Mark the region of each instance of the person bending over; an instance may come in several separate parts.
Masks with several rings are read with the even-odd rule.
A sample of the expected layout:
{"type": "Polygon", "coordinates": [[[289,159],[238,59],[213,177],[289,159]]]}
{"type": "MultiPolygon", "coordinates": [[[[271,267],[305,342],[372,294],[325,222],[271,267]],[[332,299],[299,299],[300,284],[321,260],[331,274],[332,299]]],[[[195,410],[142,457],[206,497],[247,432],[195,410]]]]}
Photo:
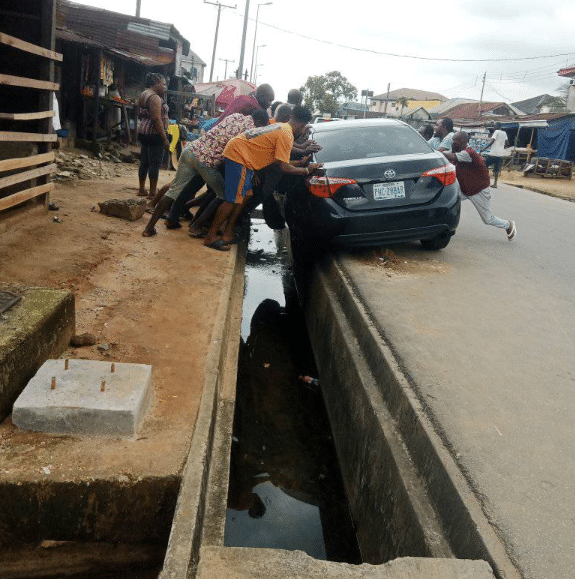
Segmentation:
{"type": "Polygon", "coordinates": [[[323,165],[311,164],[307,167],[297,167],[290,164],[290,156],[294,140],[305,128],[311,119],[311,113],[307,108],[296,106],[288,123],[278,123],[264,127],[250,130],[230,140],[224,149],[225,173],[225,201],[218,209],[211,228],[204,240],[205,246],[222,251],[228,251],[233,238],[233,229],[246,198],[251,194],[253,172],[276,163],[285,174],[308,176],[323,165]],[[219,229],[227,222],[222,236],[218,234],[219,229]]]}
{"type": "Polygon", "coordinates": [[[143,232],[143,237],[149,237],[156,234],[155,225],[164,212],[169,209],[182,192],[185,186],[198,175],[211,187],[218,197],[224,198],[224,180],[217,166],[223,162],[223,151],[229,140],[246,130],[267,125],[268,117],[266,111],[258,110],[248,117],[238,113],[231,114],[222,122],[186,147],[180,157],[176,175],[171,187],[158,203],[150,220],[143,232]]]}

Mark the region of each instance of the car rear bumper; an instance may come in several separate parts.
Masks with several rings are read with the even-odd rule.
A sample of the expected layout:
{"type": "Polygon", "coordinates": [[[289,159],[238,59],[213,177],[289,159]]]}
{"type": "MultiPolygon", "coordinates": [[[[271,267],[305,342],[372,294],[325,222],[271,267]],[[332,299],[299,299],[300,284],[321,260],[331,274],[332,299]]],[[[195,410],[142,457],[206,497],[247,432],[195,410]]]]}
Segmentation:
{"type": "Polygon", "coordinates": [[[451,236],[455,234],[455,229],[452,229],[445,224],[439,224],[430,226],[389,231],[384,231],[344,234],[337,235],[330,240],[330,245],[341,247],[355,247],[370,246],[387,243],[392,243],[425,239],[430,239],[443,234],[451,236]]]}
{"type": "Polygon", "coordinates": [[[460,208],[459,189],[457,185],[446,186],[432,203],[404,207],[388,208],[379,210],[351,211],[341,206],[332,199],[312,197],[308,192],[292,197],[286,196],[286,220],[290,229],[297,229],[301,237],[343,246],[367,246],[390,242],[399,242],[411,240],[431,239],[444,233],[450,235],[454,234],[460,220],[460,208]]]}

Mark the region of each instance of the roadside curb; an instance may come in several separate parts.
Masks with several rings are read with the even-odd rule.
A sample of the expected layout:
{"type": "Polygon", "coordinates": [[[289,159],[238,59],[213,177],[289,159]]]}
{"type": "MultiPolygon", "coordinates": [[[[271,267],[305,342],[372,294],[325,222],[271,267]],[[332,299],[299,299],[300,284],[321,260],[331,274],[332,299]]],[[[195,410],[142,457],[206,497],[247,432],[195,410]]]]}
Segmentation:
{"type": "MultiPolygon", "coordinates": [[[[535,192],[552,197],[558,198],[563,200],[571,202],[575,202],[575,198],[573,197],[566,196],[534,187],[530,186],[526,186],[523,184],[519,184],[502,180],[502,183],[511,186],[530,191],[535,192]]],[[[574,186],[575,189],[575,183],[574,186]]]]}
{"type": "Polygon", "coordinates": [[[230,397],[230,379],[235,383],[244,286],[246,242],[232,247],[234,254],[227,271],[221,292],[222,298],[217,313],[206,363],[204,386],[188,455],[184,468],[164,564],[159,579],[186,579],[195,575],[205,523],[209,522],[206,516],[206,502],[209,490],[210,467],[213,453],[218,452],[216,426],[219,406],[230,397]]]}
{"type": "MultiPolygon", "coordinates": [[[[419,550],[441,550],[441,544],[435,543],[434,518],[439,522],[442,534],[456,558],[488,560],[499,579],[519,579],[520,575],[500,538],[484,513],[481,504],[449,450],[439,428],[417,394],[417,387],[410,379],[385,337],[385,332],[372,317],[341,261],[332,257],[313,273],[310,305],[306,304],[306,317],[313,345],[329,342],[329,347],[339,352],[337,361],[329,362],[329,353],[316,354],[323,388],[325,382],[334,393],[324,393],[334,434],[339,455],[341,446],[348,456],[339,458],[341,464],[348,458],[356,463],[348,466],[346,489],[351,488],[355,494],[356,509],[360,512],[367,500],[363,495],[381,496],[382,491],[377,488],[378,481],[368,471],[378,466],[381,473],[386,472],[378,463],[382,454],[391,452],[394,456],[384,464],[409,474],[409,465],[402,464],[400,445],[404,447],[424,489],[417,489],[417,482],[410,488],[405,476],[387,481],[400,495],[391,499],[390,513],[395,517],[398,509],[405,508],[405,515],[390,521],[404,545],[394,543],[394,550],[386,556],[401,556],[414,547],[411,533],[420,533],[419,550]],[[344,410],[337,407],[347,386],[348,390],[353,387],[353,396],[347,400],[358,401],[355,407],[344,410]],[[366,441],[360,440],[361,433],[355,434],[359,419],[368,421],[370,430],[366,441]],[[408,525],[414,521],[412,510],[419,525],[410,533],[408,525]],[[399,448],[394,438],[397,433],[400,439],[399,448]],[[425,519],[430,507],[433,515],[425,519]],[[330,383],[339,379],[337,386],[330,383]]],[[[375,559],[381,556],[373,542],[376,531],[372,522],[364,537],[368,549],[372,549],[375,559]]]]}

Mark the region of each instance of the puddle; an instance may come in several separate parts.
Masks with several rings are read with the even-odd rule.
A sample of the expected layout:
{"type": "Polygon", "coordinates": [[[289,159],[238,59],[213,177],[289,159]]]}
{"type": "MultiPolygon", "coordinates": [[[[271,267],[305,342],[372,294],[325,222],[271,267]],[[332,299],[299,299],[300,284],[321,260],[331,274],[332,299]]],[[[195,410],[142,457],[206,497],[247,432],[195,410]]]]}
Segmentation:
{"type": "Polygon", "coordinates": [[[328,420],[319,388],[302,380],[301,376],[318,376],[302,314],[298,304],[282,236],[269,230],[261,219],[252,218],[252,228],[246,268],[246,281],[230,474],[230,484],[225,534],[225,546],[273,548],[304,551],[314,558],[360,564],[360,555],[344,492],[328,420]]]}

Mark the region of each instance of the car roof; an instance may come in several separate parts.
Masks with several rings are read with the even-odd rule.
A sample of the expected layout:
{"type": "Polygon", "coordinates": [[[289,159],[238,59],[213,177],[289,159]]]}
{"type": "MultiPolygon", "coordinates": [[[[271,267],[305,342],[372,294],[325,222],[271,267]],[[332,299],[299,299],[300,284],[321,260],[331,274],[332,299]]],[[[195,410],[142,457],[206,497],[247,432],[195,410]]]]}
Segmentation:
{"type": "Polygon", "coordinates": [[[335,130],[345,130],[349,128],[357,128],[373,126],[397,126],[399,125],[410,126],[405,123],[396,119],[382,118],[375,119],[361,119],[343,120],[336,122],[322,122],[311,125],[313,132],[321,132],[335,130]]]}

